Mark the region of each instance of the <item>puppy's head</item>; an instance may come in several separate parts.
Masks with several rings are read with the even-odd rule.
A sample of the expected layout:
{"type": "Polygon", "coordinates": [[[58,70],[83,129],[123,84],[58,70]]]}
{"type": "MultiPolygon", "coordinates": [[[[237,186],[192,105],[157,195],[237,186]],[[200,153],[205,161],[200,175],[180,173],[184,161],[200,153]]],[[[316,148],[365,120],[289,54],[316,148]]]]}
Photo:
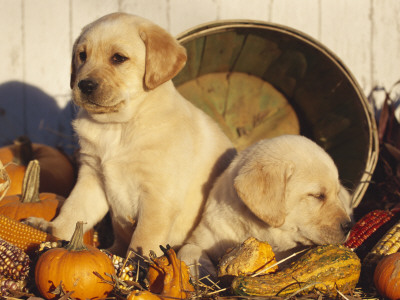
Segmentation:
{"type": "Polygon", "coordinates": [[[73,48],[71,74],[71,79],[70,83],[75,103],[93,115],[106,114],[126,114],[134,101],[139,102],[148,91],[152,90],[174,77],[183,67],[186,61],[186,51],[173,37],[160,27],[140,17],[122,13],[114,13],[103,17],[85,27],[75,43],[73,48]]]}
{"type": "Polygon", "coordinates": [[[316,244],[339,243],[344,242],[351,227],[351,221],[343,203],[343,188],[340,184],[337,169],[333,161],[327,153],[315,143],[302,136],[283,136],[259,142],[241,154],[242,162],[238,162],[240,168],[234,182],[234,186],[239,196],[250,210],[259,218],[272,227],[279,227],[297,242],[303,244],[316,244]]]}

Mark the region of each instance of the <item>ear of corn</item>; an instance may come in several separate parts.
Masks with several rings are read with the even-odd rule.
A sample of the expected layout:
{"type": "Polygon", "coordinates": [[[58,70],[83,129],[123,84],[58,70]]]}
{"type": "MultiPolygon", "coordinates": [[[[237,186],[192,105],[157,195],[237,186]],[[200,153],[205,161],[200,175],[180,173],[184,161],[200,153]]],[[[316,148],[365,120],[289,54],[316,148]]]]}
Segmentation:
{"type": "Polygon", "coordinates": [[[376,264],[383,256],[398,252],[400,248],[400,222],[398,222],[389,230],[386,233],[376,244],[372,249],[367,255],[364,260],[364,264],[376,264]]]}
{"type": "Polygon", "coordinates": [[[400,221],[399,221],[388,230],[368,253],[363,260],[362,264],[362,268],[360,284],[361,282],[363,287],[367,289],[374,285],[373,284],[371,273],[372,275],[378,263],[384,256],[397,252],[400,248],[400,221]]]}
{"type": "Polygon", "coordinates": [[[2,215],[0,215],[0,238],[16,246],[26,252],[30,253],[38,248],[41,242],[50,241],[56,240],[56,238],[49,234],[33,227],[2,215]]]}
{"type": "Polygon", "coordinates": [[[23,292],[21,293],[26,293],[28,292],[27,285],[27,281],[25,280],[17,280],[19,281],[8,279],[0,279],[0,296],[14,296],[14,294],[23,292]]]}
{"type": "Polygon", "coordinates": [[[374,210],[367,214],[358,221],[353,227],[350,233],[349,237],[344,245],[349,248],[355,250],[360,246],[375,232],[383,225],[392,219],[394,215],[391,211],[378,210],[374,210]]]}
{"type": "Polygon", "coordinates": [[[30,266],[30,259],[28,255],[24,251],[17,247],[11,244],[4,240],[0,239],[0,276],[7,279],[18,280],[23,280],[27,278],[29,274],[30,266]]]}
{"type": "Polygon", "coordinates": [[[381,239],[374,247],[371,251],[371,253],[381,255],[387,255],[398,252],[398,251],[400,247],[400,222],[399,222],[393,226],[381,239]]]}
{"type": "Polygon", "coordinates": [[[116,255],[111,253],[106,250],[100,250],[102,251],[108,256],[109,256],[113,263],[115,268],[116,274],[119,280],[125,282],[132,282],[136,281],[137,265],[133,260],[129,258],[127,259],[116,255]]]}

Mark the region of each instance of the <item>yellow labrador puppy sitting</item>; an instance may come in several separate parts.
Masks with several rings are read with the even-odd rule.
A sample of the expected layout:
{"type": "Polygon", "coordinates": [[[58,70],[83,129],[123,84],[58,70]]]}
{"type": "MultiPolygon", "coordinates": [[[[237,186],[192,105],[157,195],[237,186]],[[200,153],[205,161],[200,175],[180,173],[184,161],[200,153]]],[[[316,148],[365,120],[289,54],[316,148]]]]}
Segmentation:
{"type": "Polygon", "coordinates": [[[122,13],[114,13],[103,17],[85,27],[73,47],[71,86],[73,93],[73,100],[81,109],[73,124],[80,141],[80,166],[77,183],[55,220],[49,223],[42,220],[30,219],[30,223],[42,228],[63,239],[70,239],[77,221],[86,221],[86,229],[92,228],[109,210],[116,239],[112,249],[117,254],[125,255],[128,247],[147,256],[151,250],[161,255],[159,245],[181,245],[199,221],[204,202],[215,179],[228,165],[235,152],[231,143],[214,121],[179,94],[170,79],[178,73],[186,62],[186,51],[170,34],[154,24],[140,17],[122,13]]]}
{"type": "Polygon", "coordinates": [[[349,195],[340,184],[337,169],[330,156],[314,142],[302,136],[286,135],[279,137],[263,140],[241,152],[216,182],[209,196],[200,224],[177,255],[188,264],[200,263],[200,275],[208,273],[214,274],[214,267],[227,249],[235,246],[252,236],[270,244],[278,259],[283,252],[301,245],[340,243],[345,241],[352,224],[344,203],[349,203],[348,199],[349,195]]]}

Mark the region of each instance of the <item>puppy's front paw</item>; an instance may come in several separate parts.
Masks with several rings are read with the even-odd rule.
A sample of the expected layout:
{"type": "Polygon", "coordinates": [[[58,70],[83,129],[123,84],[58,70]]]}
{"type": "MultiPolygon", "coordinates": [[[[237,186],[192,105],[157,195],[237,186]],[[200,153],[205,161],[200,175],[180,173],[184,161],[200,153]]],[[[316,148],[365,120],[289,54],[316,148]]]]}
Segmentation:
{"type": "Polygon", "coordinates": [[[217,278],[217,273],[216,269],[211,260],[204,250],[198,246],[193,244],[185,244],[179,251],[177,255],[178,258],[183,261],[189,266],[191,274],[196,277],[201,278],[208,276],[215,279],[217,278]]]}
{"type": "Polygon", "coordinates": [[[42,218],[34,217],[31,217],[24,219],[22,222],[36,228],[46,232],[52,234],[52,226],[51,222],[47,221],[42,218]]]}

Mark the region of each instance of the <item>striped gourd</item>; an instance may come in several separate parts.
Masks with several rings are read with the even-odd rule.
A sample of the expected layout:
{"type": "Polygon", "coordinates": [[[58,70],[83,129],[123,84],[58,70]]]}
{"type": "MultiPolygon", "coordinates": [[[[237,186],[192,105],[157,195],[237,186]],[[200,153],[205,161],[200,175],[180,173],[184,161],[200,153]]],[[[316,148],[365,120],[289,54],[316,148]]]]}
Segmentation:
{"type": "Polygon", "coordinates": [[[343,293],[347,293],[354,289],[359,279],[361,267],[360,261],[356,254],[347,247],[340,245],[326,245],[313,248],[309,250],[298,260],[294,262],[287,268],[274,274],[261,275],[257,277],[245,276],[238,277],[233,281],[232,286],[234,293],[239,295],[254,296],[285,296],[297,294],[306,294],[314,290],[316,290],[328,296],[335,296],[338,290],[343,293]]]}

